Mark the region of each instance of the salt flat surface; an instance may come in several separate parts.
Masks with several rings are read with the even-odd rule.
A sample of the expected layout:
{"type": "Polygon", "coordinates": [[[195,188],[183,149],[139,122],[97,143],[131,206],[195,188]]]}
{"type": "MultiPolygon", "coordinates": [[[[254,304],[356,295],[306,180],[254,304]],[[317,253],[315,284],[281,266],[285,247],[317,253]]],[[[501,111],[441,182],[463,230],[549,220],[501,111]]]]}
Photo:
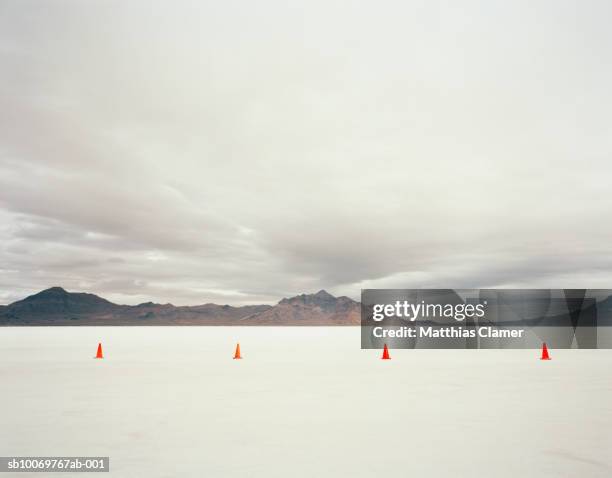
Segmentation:
{"type": "MultiPolygon", "coordinates": [[[[404,476],[427,477],[612,477],[612,350],[551,350],[553,361],[540,362],[537,350],[391,350],[392,361],[380,361],[380,350],[360,350],[359,328],[123,327],[48,328],[0,328],[0,456],[110,456],[111,474],[91,476],[143,477],[379,477],[404,476]],[[232,361],[234,345],[240,340],[244,361],[232,361]],[[104,344],[105,360],[93,360],[98,341],[104,344]]],[[[19,473],[18,477],[44,475],[19,473]]]]}

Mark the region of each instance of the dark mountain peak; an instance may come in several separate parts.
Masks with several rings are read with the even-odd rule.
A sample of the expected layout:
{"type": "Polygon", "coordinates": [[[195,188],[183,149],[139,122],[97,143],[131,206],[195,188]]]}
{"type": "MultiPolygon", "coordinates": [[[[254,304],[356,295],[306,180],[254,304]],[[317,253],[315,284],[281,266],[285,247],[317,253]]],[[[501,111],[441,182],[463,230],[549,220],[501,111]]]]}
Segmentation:
{"type": "Polygon", "coordinates": [[[278,304],[306,305],[313,306],[329,306],[334,304],[337,299],[326,291],[321,289],[319,292],[312,294],[301,294],[293,297],[287,298],[282,299],[278,304]]]}
{"type": "Polygon", "coordinates": [[[149,301],[147,302],[141,303],[136,306],[137,307],[141,308],[146,307],[153,307],[159,305],[153,302],[149,301]]]}
{"type": "Polygon", "coordinates": [[[132,308],[141,311],[149,313],[154,312],[160,312],[164,311],[166,312],[175,309],[174,305],[169,303],[163,304],[157,303],[150,301],[142,303],[135,306],[120,306],[125,310],[132,308]]]}
{"type": "Polygon", "coordinates": [[[263,312],[247,318],[251,323],[265,325],[355,325],[360,323],[360,311],[359,304],[347,297],[335,297],[323,289],[313,294],[303,294],[283,299],[275,306],[263,312]]]}
{"type": "Polygon", "coordinates": [[[38,293],[33,296],[29,296],[31,297],[48,295],[46,296],[57,295],[67,295],[68,293],[65,289],[59,286],[53,286],[38,293]]]}
{"type": "Polygon", "coordinates": [[[62,288],[56,286],[27,297],[8,306],[9,312],[13,315],[18,317],[38,315],[75,315],[106,311],[112,309],[120,307],[104,299],[93,294],[83,293],[71,293],[62,288]]]}

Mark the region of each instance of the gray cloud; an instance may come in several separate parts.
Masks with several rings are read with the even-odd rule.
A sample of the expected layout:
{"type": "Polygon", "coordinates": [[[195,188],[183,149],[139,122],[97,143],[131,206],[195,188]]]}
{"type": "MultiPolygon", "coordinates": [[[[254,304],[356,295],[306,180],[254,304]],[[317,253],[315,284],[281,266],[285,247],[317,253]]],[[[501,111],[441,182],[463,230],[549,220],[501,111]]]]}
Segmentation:
{"type": "Polygon", "coordinates": [[[281,297],[322,288],[357,298],[361,287],[610,287],[611,143],[610,125],[612,65],[608,60],[612,39],[607,23],[611,10],[608,2],[390,2],[383,5],[364,2],[231,2],[9,1],[0,4],[0,303],[6,303],[50,285],[94,292],[124,304],[150,300],[182,304],[274,302],[281,297]]]}

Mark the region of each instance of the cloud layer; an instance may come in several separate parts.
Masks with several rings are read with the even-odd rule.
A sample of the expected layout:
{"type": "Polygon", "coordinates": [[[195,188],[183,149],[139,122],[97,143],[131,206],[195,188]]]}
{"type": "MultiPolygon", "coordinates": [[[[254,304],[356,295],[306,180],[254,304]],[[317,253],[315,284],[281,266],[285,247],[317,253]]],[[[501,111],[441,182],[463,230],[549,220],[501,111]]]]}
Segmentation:
{"type": "Polygon", "coordinates": [[[181,304],[274,302],[282,297],[323,288],[357,298],[361,287],[612,287],[611,131],[612,37],[607,22],[612,10],[608,2],[448,2],[280,2],[219,2],[15,1],[0,6],[0,304],[52,285],[94,292],[121,303],[151,300],[181,304]]]}

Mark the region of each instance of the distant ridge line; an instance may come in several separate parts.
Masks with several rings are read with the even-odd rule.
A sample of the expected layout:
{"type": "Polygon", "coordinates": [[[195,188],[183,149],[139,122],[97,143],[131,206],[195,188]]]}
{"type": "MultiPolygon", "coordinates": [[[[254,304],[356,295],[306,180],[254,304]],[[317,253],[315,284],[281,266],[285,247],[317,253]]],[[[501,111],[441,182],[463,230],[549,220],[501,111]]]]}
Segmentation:
{"type": "Polygon", "coordinates": [[[116,304],[92,293],[70,292],[59,286],[54,286],[0,308],[0,326],[78,325],[130,325],[135,326],[158,325],[209,325],[214,326],[243,325],[331,325],[335,326],[350,325],[360,325],[360,304],[345,296],[335,297],[324,290],[311,294],[301,294],[293,297],[281,299],[276,305],[249,305],[241,306],[219,305],[213,303],[191,306],[179,306],[146,302],[132,306],[116,304]]]}

